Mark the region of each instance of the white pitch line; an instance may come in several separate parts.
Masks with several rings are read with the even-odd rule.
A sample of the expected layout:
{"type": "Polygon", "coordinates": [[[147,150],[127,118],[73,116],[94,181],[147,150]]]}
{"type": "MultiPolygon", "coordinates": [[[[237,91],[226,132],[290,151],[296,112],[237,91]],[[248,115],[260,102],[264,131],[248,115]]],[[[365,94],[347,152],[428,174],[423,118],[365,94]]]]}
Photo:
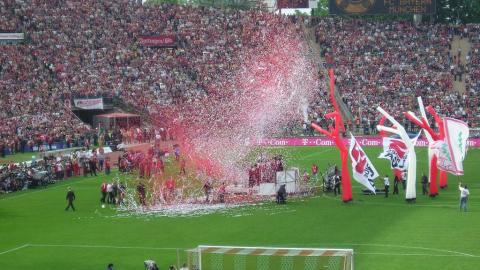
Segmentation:
{"type": "Polygon", "coordinates": [[[1,252],[0,251],[0,255],[6,254],[20,249],[24,248],[29,246],[29,244],[24,244],[24,245],[17,247],[1,252]]]}
{"type": "Polygon", "coordinates": [[[98,248],[119,249],[132,249],[153,250],[168,250],[187,249],[185,248],[176,248],[168,247],[164,248],[158,247],[151,247],[131,246],[122,246],[102,245],[81,245],[61,244],[28,244],[28,246],[33,247],[56,247],[77,248],[98,248]]]}
{"type": "MultiPolygon", "coordinates": [[[[395,247],[426,250],[440,252],[451,253],[453,254],[437,254],[415,253],[394,253],[372,252],[356,252],[353,254],[360,255],[367,255],[390,256],[422,256],[445,257],[463,257],[480,258],[480,256],[466,253],[448,250],[421,247],[407,246],[395,245],[373,244],[359,244],[346,243],[342,244],[335,244],[338,245],[365,246],[395,247]]],[[[81,245],[59,244],[25,244],[25,245],[0,253],[0,255],[17,250],[22,248],[29,247],[59,247],[66,248],[64,247],[77,248],[95,248],[118,249],[129,249],[152,250],[170,250],[186,249],[188,248],[183,248],[165,247],[166,248],[157,247],[126,246],[98,245],[81,245]]]]}
{"type": "Polygon", "coordinates": [[[449,250],[443,249],[432,248],[413,246],[400,245],[382,244],[345,244],[348,245],[369,246],[389,247],[398,248],[415,249],[440,252],[450,253],[467,257],[471,257],[480,258],[480,256],[467,253],[449,250]]]}
{"type": "Polygon", "coordinates": [[[480,256],[453,250],[444,249],[432,248],[413,246],[396,245],[384,244],[369,244],[349,243],[344,243],[339,245],[354,246],[368,246],[379,247],[396,248],[415,249],[433,251],[439,252],[450,253],[454,254],[458,256],[471,257],[476,258],[480,258],[480,256]]]}
{"type": "MultiPolygon", "coordinates": [[[[444,249],[432,248],[416,246],[401,245],[389,244],[378,244],[358,243],[325,243],[321,245],[328,246],[345,246],[349,247],[354,246],[366,246],[375,247],[392,248],[413,249],[429,251],[448,253],[453,254],[456,256],[468,257],[475,258],[480,258],[480,255],[476,255],[457,251],[444,249]]],[[[311,243],[308,245],[319,245],[315,243],[311,244],[311,243]]],[[[356,252],[354,252],[354,254],[359,254],[356,252]]],[[[304,246],[307,243],[303,243],[304,246]]],[[[442,254],[437,254],[440,255],[442,254]]]]}
{"type": "MultiPolygon", "coordinates": [[[[410,205],[421,207],[425,207],[444,208],[459,208],[458,203],[453,203],[452,201],[452,204],[423,204],[419,203],[413,204],[410,205]]],[[[409,205],[406,203],[392,203],[372,202],[356,200],[353,200],[353,204],[354,203],[369,205],[373,205],[392,206],[402,206],[409,205]]],[[[328,196],[324,194],[323,193],[321,197],[322,197],[329,200],[340,201],[341,201],[341,197],[340,196],[337,198],[328,196]]],[[[472,204],[476,205],[478,203],[476,202],[468,202],[469,205],[473,205],[472,204]]],[[[384,195],[379,195],[382,196],[384,195]]],[[[319,197],[321,196],[316,196],[319,197]]]]}
{"type": "Polygon", "coordinates": [[[379,255],[390,256],[419,256],[438,257],[469,257],[480,258],[480,256],[469,256],[457,254],[434,254],[414,253],[392,253],[372,252],[356,252],[353,254],[358,255],[375,255],[375,256],[379,255]]]}

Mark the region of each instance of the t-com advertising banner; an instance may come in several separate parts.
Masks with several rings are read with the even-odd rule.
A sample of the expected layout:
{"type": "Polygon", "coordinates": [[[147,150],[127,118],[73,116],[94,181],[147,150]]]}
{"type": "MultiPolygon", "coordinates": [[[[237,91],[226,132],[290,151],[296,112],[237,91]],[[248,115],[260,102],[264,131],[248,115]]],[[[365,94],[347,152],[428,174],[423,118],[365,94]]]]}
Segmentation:
{"type": "MultiPolygon", "coordinates": [[[[266,138],[255,140],[247,140],[246,143],[251,143],[262,146],[280,146],[278,147],[287,146],[335,146],[335,142],[331,139],[326,137],[292,137],[288,138],[266,138]]],[[[376,146],[378,147],[383,146],[383,138],[379,137],[363,136],[359,136],[355,138],[361,146],[376,146]]],[[[480,148],[480,138],[469,138],[466,143],[468,147],[475,148],[480,148]]],[[[416,142],[415,147],[428,147],[428,141],[423,138],[419,138],[416,142]]],[[[345,143],[349,144],[349,138],[344,138],[345,143]]]]}

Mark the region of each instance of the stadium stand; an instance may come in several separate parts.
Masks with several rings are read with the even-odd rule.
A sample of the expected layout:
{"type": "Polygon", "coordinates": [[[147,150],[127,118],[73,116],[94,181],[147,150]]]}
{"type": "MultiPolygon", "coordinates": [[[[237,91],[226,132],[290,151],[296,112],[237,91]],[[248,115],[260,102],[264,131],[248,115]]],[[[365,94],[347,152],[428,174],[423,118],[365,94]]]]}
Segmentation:
{"type": "MultiPolygon", "coordinates": [[[[464,120],[471,120],[478,112],[478,104],[466,96],[453,91],[454,72],[457,68],[456,57],[449,56],[449,44],[455,33],[453,28],[445,25],[424,25],[416,26],[408,22],[373,22],[364,20],[336,18],[327,18],[320,21],[316,27],[317,39],[322,47],[327,63],[335,67],[337,78],[336,82],[344,100],[354,116],[354,130],[360,131],[360,127],[367,127],[371,132],[375,132],[375,126],[378,122],[380,115],[374,110],[378,105],[389,108],[394,116],[399,117],[403,111],[415,110],[415,96],[423,96],[426,104],[434,106],[441,114],[464,120]]],[[[470,76],[474,76],[479,72],[472,68],[470,76]]],[[[470,89],[470,94],[475,95],[470,89]]],[[[470,80],[471,84],[476,81],[470,80]]]]}
{"type": "MultiPolygon", "coordinates": [[[[480,24],[468,24],[467,27],[467,34],[472,46],[470,51],[467,57],[467,63],[468,73],[466,79],[467,84],[466,89],[466,94],[464,98],[467,105],[467,109],[466,110],[468,117],[469,122],[475,123],[475,119],[480,119],[480,109],[479,111],[480,103],[480,42],[480,24]]],[[[474,126],[477,128],[479,126],[474,126]]]]}
{"type": "MultiPolygon", "coordinates": [[[[244,60],[255,55],[256,49],[269,38],[266,31],[287,31],[304,39],[305,18],[287,17],[259,11],[230,10],[167,4],[147,6],[129,0],[83,1],[67,1],[7,0],[0,3],[0,30],[25,32],[26,40],[21,44],[0,46],[0,90],[2,111],[0,115],[1,144],[6,148],[23,149],[22,145],[30,145],[49,141],[77,141],[88,132],[88,127],[73,115],[65,102],[73,97],[116,97],[145,114],[154,114],[172,104],[181,104],[207,97],[218,98],[231,82],[234,73],[240,69],[244,60]],[[144,47],[137,41],[141,35],[173,34],[176,38],[176,49],[144,47]]],[[[443,25],[425,25],[417,27],[405,22],[385,23],[335,18],[324,18],[316,25],[316,34],[328,63],[336,67],[337,85],[347,106],[355,118],[351,124],[353,131],[359,131],[361,122],[372,130],[379,117],[374,108],[378,105],[388,106],[395,116],[406,110],[415,108],[414,96],[423,95],[426,104],[438,106],[439,113],[466,120],[478,116],[478,69],[479,61],[478,25],[469,26],[471,39],[474,44],[467,78],[468,92],[463,96],[452,91],[451,58],[448,53],[449,43],[453,34],[452,29],[443,25]]],[[[310,108],[311,117],[318,122],[322,121],[322,114],[328,109],[326,91],[319,95],[310,108]]]]}

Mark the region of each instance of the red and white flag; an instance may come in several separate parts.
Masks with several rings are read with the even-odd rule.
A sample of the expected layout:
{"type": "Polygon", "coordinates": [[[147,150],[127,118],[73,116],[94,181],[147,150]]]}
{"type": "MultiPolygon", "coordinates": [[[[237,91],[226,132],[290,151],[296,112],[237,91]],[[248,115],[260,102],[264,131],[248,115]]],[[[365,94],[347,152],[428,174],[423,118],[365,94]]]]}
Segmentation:
{"type": "Polygon", "coordinates": [[[445,134],[445,139],[433,142],[432,148],[436,150],[437,158],[437,165],[439,169],[449,172],[455,175],[463,175],[463,161],[466,155],[467,149],[467,140],[469,136],[469,130],[468,126],[465,122],[451,118],[444,118],[445,134]]]}
{"type": "MultiPolygon", "coordinates": [[[[390,160],[392,169],[397,169],[405,172],[408,168],[408,151],[407,147],[404,142],[400,139],[389,137],[383,137],[383,152],[378,157],[390,160]]],[[[420,134],[418,133],[415,137],[411,139],[414,146],[420,134]]]]}
{"type": "Polygon", "coordinates": [[[374,181],[379,175],[378,173],[360,145],[351,133],[350,145],[349,152],[352,164],[353,174],[354,179],[374,193],[375,193],[374,181]]]}

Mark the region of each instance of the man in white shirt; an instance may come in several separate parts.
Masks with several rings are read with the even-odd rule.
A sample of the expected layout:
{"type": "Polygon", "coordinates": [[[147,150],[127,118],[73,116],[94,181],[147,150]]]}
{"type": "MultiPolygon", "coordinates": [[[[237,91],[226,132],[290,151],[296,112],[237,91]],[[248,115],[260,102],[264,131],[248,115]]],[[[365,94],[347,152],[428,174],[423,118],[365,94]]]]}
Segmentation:
{"type": "Polygon", "coordinates": [[[467,202],[469,194],[469,191],[466,184],[463,188],[461,185],[461,183],[459,183],[460,197],[460,211],[462,211],[462,208],[466,213],[467,209],[467,202]]]}
{"type": "Polygon", "coordinates": [[[388,198],[389,188],[389,180],[388,175],[385,175],[384,179],[385,193],[385,198],[388,198]]]}
{"type": "Polygon", "coordinates": [[[115,203],[115,199],[113,193],[113,187],[112,183],[108,183],[106,189],[108,197],[107,200],[108,204],[113,204],[115,203]]]}

